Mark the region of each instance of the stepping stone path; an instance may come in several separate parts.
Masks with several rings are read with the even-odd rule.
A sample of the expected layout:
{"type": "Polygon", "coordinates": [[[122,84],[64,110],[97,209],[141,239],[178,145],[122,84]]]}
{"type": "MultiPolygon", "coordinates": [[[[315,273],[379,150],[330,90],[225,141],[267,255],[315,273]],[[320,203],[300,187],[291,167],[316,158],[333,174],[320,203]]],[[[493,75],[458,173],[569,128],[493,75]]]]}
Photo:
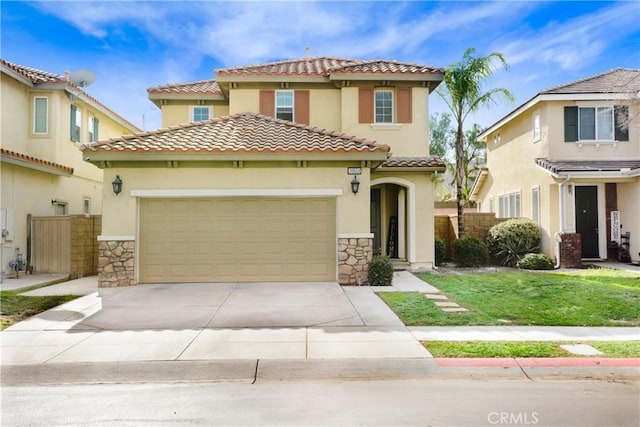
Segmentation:
{"type": "Polygon", "coordinates": [[[448,313],[457,313],[468,312],[469,310],[452,301],[449,301],[446,295],[425,293],[424,296],[428,299],[432,300],[436,306],[440,308],[443,312],[448,313]]]}

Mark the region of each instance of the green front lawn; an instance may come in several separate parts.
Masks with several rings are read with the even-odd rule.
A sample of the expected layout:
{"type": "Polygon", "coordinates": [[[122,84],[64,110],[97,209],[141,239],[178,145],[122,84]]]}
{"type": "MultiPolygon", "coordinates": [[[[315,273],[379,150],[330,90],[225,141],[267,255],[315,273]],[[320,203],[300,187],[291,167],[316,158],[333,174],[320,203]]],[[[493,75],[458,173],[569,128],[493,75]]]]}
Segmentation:
{"type": "Polygon", "coordinates": [[[4,329],[19,321],[27,318],[71,300],[78,297],[73,295],[55,296],[25,296],[17,294],[14,292],[4,291],[0,291],[0,329],[4,329]]]}
{"type": "MultiPolygon", "coordinates": [[[[556,342],[500,342],[472,341],[458,342],[436,341],[423,342],[424,347],[435,357],[460,358],[507,358],[540,357],[592,357],[590,356],[579,356],[562,349],[559,345],[572,343],[556,342]]],[[[583,342],[605,353],[599,357],[622,358],[635,358],[640,357],[640,341],[614,341],[610,342],[583,342]]]]}
{"type": "Polygon", "coordinates": [[[626,271],[607,269],[586,269],[573,272],[534,272],[517,270],[495,273],[452,275],[423,274],[420,278],[436,287],[451,300],[470,310],[468,313],[445,313],[420,293],[414,292],[379,293],[380,297],[390,306],[407,325],[506,325],[589,326],[640,326],[640,276],[626,271]]]}

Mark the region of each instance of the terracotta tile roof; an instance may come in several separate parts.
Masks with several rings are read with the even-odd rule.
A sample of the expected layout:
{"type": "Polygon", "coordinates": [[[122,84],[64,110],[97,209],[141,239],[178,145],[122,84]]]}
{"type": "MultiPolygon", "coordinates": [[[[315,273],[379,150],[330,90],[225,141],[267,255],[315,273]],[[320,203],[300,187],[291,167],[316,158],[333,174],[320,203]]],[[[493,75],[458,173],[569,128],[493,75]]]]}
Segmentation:
{"type": "Polygon", "coordinates": [[[575,172],[617,172],[625,170],[633,170],[640,169],[640,160],[621,160],[603,161],[599,160],[595,161],[551,161],[545,158],[536,158],[536,164],[554,173],[575,172]]]}
{"type": "Polygon", "coordinates": [[[242,113],[213,119],[206,121],[186,124],[166,129],[144,132],[89,144],[82,144],[81,151],[103,152],[115,152],[188,153],[200,152],[219,153],[225,152],[264,153],[285,153],[376,152],[389,152],[389,147],[368,140],[295,123],[253,113],[242,113]]]}
{"type": "Polygon", "coordinates": [[[436,156],[429,157],[391,157],[379,167],[386,168],[441,168],[444,170],[445,166],[444,162],[440,158],[436,156]]]}
{"type": "Polygon", "coordinates": [[[223,94],[215,79],[207,79],[198,81],[173,84],[167,84],[153,87],[146,89],[149,94],[155,93],[162,94],[170,93],[189,94],[223,94]]]}
{"type": "Polygon", "coordinates": [[[216,76],[314,76],[328,76],[335,73],[370,74],[368,73],[385,74],[432,74],[443,73],[444,69],[415,64],[405,63],[389,60],[363,60],[329,57],[313,57],[260,64],[219,69],[215,70],[216,76]]]}
{"type": "Polygon", "coordinates": [[[0,155],[5,156],[12,159],[24,161],[35,165],[42,166],[48,168],[57,170],[65,174],[72,175],[74,171],[73,168],[27,155],[12,151],[0,148],[0,155]]]}
{"type": "Polygon", "coordinates": [[[540,94],[563,94],[586,93],[635,93],[640,91],[640,69],[634,69],[616,68],[603,73],[585,78],[540,92],[540,94]]]}
{"type": "Polygon", "coordinates": [[[12,70],[26,79],[35,84],[48,83],[68,83],[64,76],[40,70],[33,68],[12,63],[3,59],[0,59],[1,63],[8,68],[12,70]]]}
{"type": "Polygon", "coordinates": [[[83,89],[68,81],[67,77],[29,67],[20,65],[1,59],[0,60],[1,65],[10,69],[24,77],[35,85],[42,84],[60,84],[71,88],[80,93],[90,101],[101,108],[106,112],[110,114],[123,123],[129,130],[134,131],[139,130],[139,128],[117,113],[106,106],[83,90],[83,89]]]}

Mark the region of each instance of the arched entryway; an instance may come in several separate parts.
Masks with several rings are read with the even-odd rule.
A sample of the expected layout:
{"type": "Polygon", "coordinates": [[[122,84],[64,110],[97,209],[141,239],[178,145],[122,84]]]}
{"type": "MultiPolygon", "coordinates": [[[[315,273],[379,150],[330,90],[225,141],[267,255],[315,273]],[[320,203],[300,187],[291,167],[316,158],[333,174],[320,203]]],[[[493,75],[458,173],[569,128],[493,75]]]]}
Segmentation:
{"type": "Polygon", "coordinates": [[[371,231],[374,235],[374,253],[380,253],[389,256],[394,259],[405,260],[410,263],[415,261],[415,243],[413,239],[415,227],[415,185],[410,181],[401,178],[387,177],[374,179],[371,183],[371,231]]]}

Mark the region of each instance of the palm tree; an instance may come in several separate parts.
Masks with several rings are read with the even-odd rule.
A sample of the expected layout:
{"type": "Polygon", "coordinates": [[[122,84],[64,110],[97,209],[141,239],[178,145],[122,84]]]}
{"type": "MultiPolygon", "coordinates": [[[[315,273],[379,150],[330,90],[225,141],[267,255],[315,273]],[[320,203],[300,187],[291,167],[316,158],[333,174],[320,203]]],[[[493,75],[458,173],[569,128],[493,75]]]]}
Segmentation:
{"type": "Polygon", "coordinates": [[[458,237],[462,239],[464,232],[464,186],[463,182],[464,172],[463,168],[464,158],[464,122],[469,114],[476,111],[482,106],[487,106],[497,103],[497,98],[502,97],[510,101],[515,99],[509,90],[502,88],[496,88],[483,92],[483,83],[494,73],[494,60],[498,60],[505,69],[509,67],[501,53],[494,52],[486,56],[473,56],[475,49],[470,48],[465,51],[462,61],[454,63],[446,68],[444,76],[444,86],[440,86],[437,92],[447,105],[457,123],[455,147],[456,167],[456,184],[458,219],[458,237]]]}

